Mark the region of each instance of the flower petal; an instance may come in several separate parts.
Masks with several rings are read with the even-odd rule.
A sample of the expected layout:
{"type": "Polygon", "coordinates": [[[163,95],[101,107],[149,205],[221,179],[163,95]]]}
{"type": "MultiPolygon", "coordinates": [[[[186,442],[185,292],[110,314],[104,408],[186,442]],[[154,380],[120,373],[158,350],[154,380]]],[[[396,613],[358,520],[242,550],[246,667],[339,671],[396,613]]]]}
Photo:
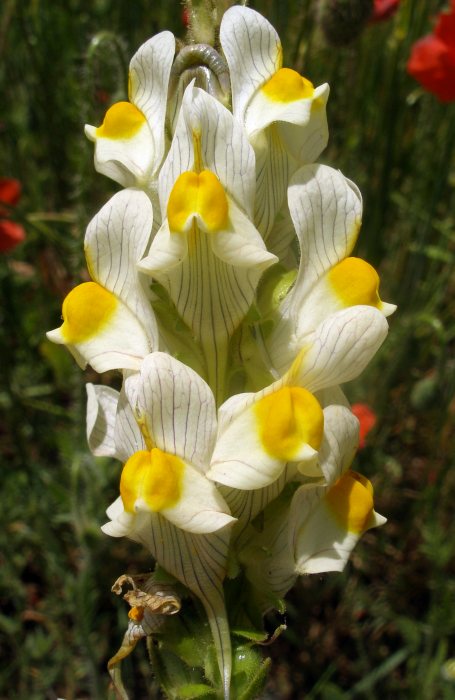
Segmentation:
{"type": "Polygon", "coordinates": [[[183,476],[182,493],[179,501],[175,506],[163,509],[160,513],[180,529],[195,534],[206,534],[217,531],[227,525],[235,523],[235,519],[230,515],[228,507],[213,483],[192,466],[186,463],[183,476]]]}
{"type": "MultiPolygon", "coordinates": [[[[276,216],[285,199],[290,176],[293,169],[290,159],[279,133],[277,125],[272,125],[261,134],[255,141],[257,187],[256,191],[254,220],[257,227],[268,244],[268,249],[275,253],[277,252],[270,247],[269,235],[274,225],[276,216]]],[[[291,241],[296,236],[293,227],[291,241]]]]}
{"type": "Polygon", "coordinates": [[[213,484],[200,472],[174,454],[165,452],[155,447],[150,450],[141,450],[135,453],[128,459],[123,468],[120,481],[120,492],[125,510],[132,514],[142,512],[160,513],[180,529],[197,534],[207,534],[218,530],[234,521],[225,502],[213,484]]]}
{"type": "Polygon", "coordinates": [[[287,150],[301,165],[315,162],[327,145],[329,136],[326,109],[329,93],[329,84],[323,84],[315,89],[310,105],[305,105],[300,114],[294,109],[286,114],[283,111],[282,118],[278,124],[280,136],[287,150]]]}
{"type": "Polygon", "coordinates": [[[152,444],[165,452],[174,454],[198,468],[202,473],[207,469],[216,436],[216,414],[214,398],[210,388],[197,373],[182,363],[164,353],[156,352],[146,357],[142,364],[140,373],[127,378],[125,382],[125,390],[137,420],[142,425],[152,444]]]}
{"type": "Polygon", "coordinates": [[[150,39],[141,46],[131,60],[129,75],[129,99],[146,117],[153,141],[153,157],[152,174],[158,169],[164,154],[165,132],[165,123],[169,78],[175,52],[175,39],[171,32],[163,31],[150,39]]]}
{"type": "MultiPolygon", "coordinates": [[[[19,180],[14,178],[0,177],[0,202],[14,207],[20,199],[22,190],[22,186],[19,180]]],[[[4,208],[0,208],[0,214],[3,216],[5,212],[4,208]]]]}
{"type": "Polygon", "coordinates": [[[339,386],[335,386],[315,392],[315,395],[322,407],[324,408],[331,405],[337,405],[345,407],[350,409],[350,404],[343,391],[339,386]]]}
{"type": "Polygon", "coordinates": [[[287,203],[281,209],[275,219],[269,234],[265,238],[267,248],[271,253],[275,254],[286,270],[297,270],[298,266],[298,257],[296,248],[293,244],[296,238],[295,229],[288,210],[287,203]]]}
{"type": "Polygon", "coordinates": [[[113,294],[94,282],[87,282],[75,287],[64,300],[62,311],[64,322],[60,328],[50,331],[45,335],[53,342],[66,345],[68,349],[82,368],[89,364],[99,373],[113,369],[139,369],[142,360],[152,349],[144,328],[127,306],[113,294]]]}
{"type": "Polygon", "coordinates": [[[236,118],[243,122],[247,105],[257,90],[261,86],[281,68],[282,60],[282,51],[281,44],[278,34],[272,26],[263,16],[251,9],[244,7],[235,6],[230,8],[223,16],[220,28],[220,37],[222,46],[229,68],[231,80],[233,107],[233,111],[236,118]]]}
{"type": "MultiPolygon", "coordinates": [[[[357,305],[365,305],[374,307],[381,311],[386,317],[395,311],[396,306],[382,301],[379,295],[379,277],[375,269],[364,260],[354,257],[347,257],[324,274],[297,307],[296,299],[289,300],[293,307],[291,313],[295,313],[295,334],[303,343],[307,334],[313,330],[318,323],[331,314],[341,309],[357,305]]],[[[294,287],[295,293],[299,297],[298,291],[294,287]]],[[[280,331],[277,326],[276,335],[280,331]]]]}
{"type": "Polygon", "coordinates": [[[273,225],[276,214],[282,206],[285,199],[290,177],[299,165],[313,162],[320,154],[327,144],[328,138],[328,130],[325,106],[328,98],[329,86],[325,85],[315,91],[311,99],[300,100],[296,103],[278,105],[273,108],[262,99],[256,96],[247,112],[247,131],[252,133],[251,139],[255,149],[257,181],[255,223],[266,239],[273,225]]]}
{"type": "Polygon", "coordinates": [[[299,241],[301,252],[301,263],[292,298],[287,303],[297,307],[301,304],[305,296],[318,279],[334,265],[351,253],[358,236],[362,213],[362,200],[358,189],[338,171],[323,165],[314,164],[304,166],[297,171],[291,180],[288,195],[289,208],[299,241]]]}
{"type": "Polygon", "coordinates": [[[83,283],[71,291],[64,301],[62,310],[64,322],[60,329],[48,333],[49,339],[57,343],[66,344],[82,368],[89,362],[96,371],[101,372],[111,369],[138,369],[143,358],[158,345],[158,334],[156,322],[150,303],[150,294],[145,283],[145,278],[137,269],[137,262],[142,256],[148,242],[152,220],[152,210],[150,200],[144,193],[134,190],[125,190],[112,197],[88,226],[85,241],[85,247],[88,267],[96,282],[83,283]]]}
{"type": "Polygon", "coordinates": [[[257,273],[261,273],[277,261],[276,256],[267,251],[261,236],[250,220],[232,201],[229,206],[230,230],[222,231],[212,238],[212,249],[216,256],[228,264],[240,268],[249,268],[254,267],[257,273]]]}
{"type": "Polygon", "coordinates": [[[318,487],[314,488],[300,487],[294,496],[291,508],[290,520],[292,525],[296,566],[296,571],[300,574],[319,573],[329,571],[342,571],[353,549],[360,537],[366,530],[382,524],[387,520],[376,513],[373,506],[372,486],[368,479],[348,470],[331,488],[318,487]]]}
{"type": "Polygon", "coordinates": [[[119,393],[110,387],[88,383],[86,384],[87,398],[87,438],[89,446],[93,454],[97,456],[117,456],[115,442],[115,427],[119,393]]]}
{"type": "Polygon", "coordinates": [[[218,487],[221,494],[229,507],[231,513],[237,520],[232,529],[232,538],[233,542],[240,539],[248,526],[252,522],[256,516],[264,510],[268,504],[278,497],[287,483],[296,477],[296,467],[288,464],[281,473],[279,477],[271,484],[265,487],[253,490],[243,490],[221,485],[218,487]]]}
{"type": "MultiPolygon", "coordinates": [[[[317,506],[319,498],[323,497],[328,489],[318,484],[300,487],[293,496],[291,508],[288,499],[283,496],[270,503],[264,513],[260,531],[251,527],[245,531],[240,543],[239,557],[244,564],[247,577],[259,591],[269,591],[276,597],[283,597],[292,586],[297,576],[295,565],[294,553],[298,533],[306,517],[307,501],[317,506]],[[301,505],[303,501],[303,516],[301,505]]],[[[328,484],[332,485],[350,465],[358,440],[358,422],[347,407],[337,405],[328,405],[324,410],[324,436],[319,453],[319,474],[323,473],[328,484]]],[[[234,511],[236,505],[224,489],[223,493],[234,511]]],[[[310,531],[310,535],[318,540],[318,533],[310,531]]]]}
{"type": "Polygon", "coordinates": [[[151,156],[154,148],[153,137],[145,117],[142,112],[129,102],[119,102],[112,105],[106,114],[102,125],[97,128],[90,125],[85,125],[85,133],[88,139],[95,143],[94,162],[96,170],[125,187],[140,186],[145,186],[149,178],[153,162],[151,156]]]}
{"type": "Polygon", "coordinates": [[[221,676],[223,683],[225,700],[229,697],[229,690],[231,670],[231,648],[230,633],[225,606],[222,583],[225,576],[230,534],[230,527],[209,535],[195,535],[180,530],[160,516],[153,516],[152,527],[147,530],[145,542],[153,555],[163,568],[174,576],[192,591],[202,602],[206,611],[213,637],[221,676]]]}
{"type": "Polygon", "coordinates": [[[175,41],[171,32],[162,32],[145,43],[133,57],[130,64],[129,89],[131,102],[118,102],[108,109],[101,127],[86,125],[85,132],[88,138],[95,142],[95,166],[98,171],[115,180],[125,187],[136,186],[149,188],[164,155],[165,121],[168,83],[175,50],[175,41]]]}
{"type": "Polygon", "coordinates": [[[214,232],[206,232],[195,220],[188,234],[169,232],[169,222],[165,223],[154,239],[148,255],[140,264],[140,269],[151,274],[164,286],[183,320],[207,351],[208,361],[216,354],[218,366],[217,376],[221,377],[225,371],[224,346],[242,321],[253,302],[257,285],[264,270],[276,261],[275,255],[268,253],[260,236],[239,208],[229,201],[229,228],[214,232]],[[187,242],[181,240],[187,235],[187,242]]]}
{"type": "Polygon", "coordinates": [[[244,395],[244,409],[240,411],[237,405],[235,418],[228,423],[221,424],[208,476],[215,481],[233,488],[251,490],[263,488],[271,484],[280,476],[288,462],[299,462],[313,459],[322,440],[323,420],[322,409],[317,401],[308,391],[298,386],[283,386],[279,382],[254,396],[244,395]]]}
{"type": "Polygon", "coordinates": [[[202,90],[190,84],[186,89],[178,122],[170,150],[161,170],[159,180],[159,192],[162,211],[166,211],[170,194],[178,177],[185,172],[195,170],[208,170],[215,174],[228,195],[248,216],[252,216],[255,188],[255,167],[254,152],[241,125],[222,104],[202,90]]]}
{"type": "Polygon", "coordinates": [[[344,308],[352,306],[367,305],[378,309],[386,316],[390,315],[397,307],[383,302],[379,296],[379,277],[373,267],[361,259],[348,256],[357,238],[361,217],[361,199],[356,187],[338,172],[326,166],[309,165],[300,169],[292,179],[288,197],[291,215],[298,235],[301,253],[299,272],[293,288],[280,305],[277,324],[266,340],[267,350],[278,371],[282,371],[295,355],[297,348],[307,342],[308,336],[325,318],[344,308]]]}
{"type": "Polygon", "coordinates": [[[130,513],[125,510],[122,499],[120,495],[108,508],[106,512],[111,521],[101,526],[101,530],[106,534],[113,537],[121,537],[125,536],[137,542],[141,542],[141,538],[140,534],[142,529],[149,526],[150,514],[143,512],[137,513],[130,513]]]}
{"type": "Polygon", "coordinates": [[[324,435],[319,454],[319,466],[327,485],[333,484],[351,465],[359,444],[359,423],[357,419],[347,407],[338,405],[329,405],[324,410],[324,435]]]}
{"type": "Polygon", "coordinates": [[[297,578],[293,553],[289,539],[289,499],[281,497],[270,503],[264,514],[261,530],[257,530],[252,527],[245,531],[245,536],[242,540],[242,547],[239,552],[239,558],[245,569],[246,576],[256,589],[256,596],[265,598],[265,612],[272,607],[276,607],[276,598],[283,598],[294,584],[297,578]]]}
{"type": "Polygon", "coordinates": [[[218,437],[210,468],[206,475],[214,481],[236,489],[253,490],[262,488],[274,482],[283,471],[286,463],[285,461],[267,453],[261,441],[253,406],[240,413],[239,417],[218,437]]]}
{"type": "Polygon", "coordinates": [[[172,233],[170,232],[168,220],[166,219],[154,237],[151,250],[147,256],[142,259],[138,265],[139,270],[149,275],[154,276],[161,271],[167,271],[179,266],[186,257],[188,253],[188,240],[186,234],[172,233]]]}
{"type": "MultiPolygon", "coordinates": [[[[327,144],[328,138],[328,129],[326,115],[326,105],[329,94],[329,86],[324,84],[314,89],[310,82],[311,89],[308,95],[299,99],[279,100],[271,99],[266,95],[267,84],[257,91],[247,108],[245,116],[245,127],[253,141],[256,133],[266,128],[275,122],[280,122],[279,133],[289,147],[289,151],[298,163],[312,162],[313,156],[318,157],[327,144]],[[298,128],[289,128],[291,125],[298,128]]],[[[305,80],[295,72],[288,69],[282,69],[272,77],[272,81],[278,78],[283,71],[295,74],[299,80],[305,80]]]]}
{"type": "MultiPolygon", "coordinates": [[[[131,455],[138,451],[146,449],[146,444],[140,428],[137,422],[125,391],[125,382],[120,391],[117,409],[117,416],[114,435],[116,450],[118,457],[122,462],[126,462],[131,455]]],[[[129,376],[128,372],[124,372],[124,377],[129,376]]]]}
{"type": "Polygon", "coordinates": [[[23,226],[15,222],[8,220],[0,220],[0,253],[8,252],[13,249],[25,239],[26,235],[23,226]]]}
{"type": "Polygon", "coordinates": [[[322,389],[350,381],[361,373],[384,341],[388,331],[387,321],[378,310],[367,306],[355,306],[332,315],[320,324],[306,345],[300,352],[286,376],[290,382],[305,387],[313,393],[322,389]]]}
{"type": "Polygon", "coordinates": [[[149,241],[153,218],[152,205],[147,195],[141,191],[128,189],[115,194],[92,220],[88,226],[85,238],[85,251],[88,267],[92,278],[123,301],[142,324],[153,348],[157,348],[158,338],[156,321],[151,306],[147,278],[137,270],[137,264],[143,256],[149,241]]]}

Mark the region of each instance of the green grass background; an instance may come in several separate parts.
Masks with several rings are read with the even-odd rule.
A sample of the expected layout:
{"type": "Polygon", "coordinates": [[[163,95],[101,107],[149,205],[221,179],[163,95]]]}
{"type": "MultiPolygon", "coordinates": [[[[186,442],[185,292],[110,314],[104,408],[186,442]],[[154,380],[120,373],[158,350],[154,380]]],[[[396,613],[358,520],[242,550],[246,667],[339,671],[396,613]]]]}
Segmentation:
{"type": "MultiPolygon", "coordinates": [[[[316,84],[331,83],[328,113],[331,137],[322,161],[340,169],[360,186],[364,199],[364,221],[357,252],[380,270],[382,299],[398,304],[387,343],[359,381],[348,387],[351,400],[367,402],[379,416],[377,426],[354,465],[373,480],[378,511],[388,517],[388,525],[363,537],[344,573],[303,578],[288,599],[287,632],[269,649],[274,663],[264,698],[293,699],[455,698],[455,682],[444,677],[444,664],[455,655],[455,472],[453,463],[454,401],[455,105],[441,105],[405,73],[412,42],[431,30],[433,15],[445,5],[437,0],[403,0],[398,15],[386,22],[366,27],[347,47],[333,48],[324,43],[318,19],[322,7],[319,0],[259,0],[251,5],[265,14],[282,36],[286,65],[296,67],[316,84]]],[[[90,369],[83,376],[65,351],[45,341],[44,332],[59,325],[61,299],[86,274],[82,248],[85,225],[117,187],[93,169],[93,149],[83,135],[83,123],[99,124],[108,104],[125,97],[128,60],[143,41],[165,27],[183,37],[180,5],[162,0],[3,0],[0,10],[0,175],[19,178],[24,196],[12,215],[26,227],[27,242],[0,260],[0,412],[1,498],[0,521],[0,698],[7,700],[103,699],[109,696],[106,661],[118,647],[126,624],[126,607],[109,590],[120,573],[149,570],[151,561],[138,546],[106,537],[100,531],[105,508],[116,497],[120,465],[91,457],[85,443],[85,380],[99,381],[90,369]]],[[[125,665],[125,680],[135,700],[158,697],[144,650],[140,645],[125,665]]]]}

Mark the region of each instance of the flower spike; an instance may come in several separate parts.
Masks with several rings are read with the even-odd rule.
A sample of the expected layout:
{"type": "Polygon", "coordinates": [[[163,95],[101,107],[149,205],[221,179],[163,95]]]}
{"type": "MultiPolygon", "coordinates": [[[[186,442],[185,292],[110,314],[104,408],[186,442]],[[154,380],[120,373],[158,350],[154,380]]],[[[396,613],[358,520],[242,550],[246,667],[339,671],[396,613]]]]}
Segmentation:
{"type": "Polygon", "coordinates": [[[130,63],[128,100],[111,105],[99,127],[86,126],[86,134],[94,143],[95,168],[123,186],[90,222],[84,239],[89,278],[74,288],[63,301],[63,325],[47,334],[52,341],[66,345],[82,368],[89,364],[96,372],[115,370],[119,391],[108,384],[87,384],[87,440],[94,455],[118,460],[118,494],[106,511],[105,535],[128,538],[144,546],[156,566],[149,577],[121,577],[113,587],[118,594],[128,581],[129,623],[123,642],[108,664],[117,693],[127,699],[118,666],[141,638],[148,637],[157,675],[169,697],[212,696],[226,700],[258,693],[266,672],[249,644],[236,639],[264,640],[261,616],[272,608],[284,610],[283,598],[300,574],[342,570],[362,533],[386,521],[375,512],[372,483],[352,465],[359,443],[359,424],[341,387],[363,371],[388,335],[388,317],[396,307],[381,300],[377,270],[353,254],[363,215],[360,190],[338,170],[315,162],[326,145],[328,84],[317,86],[284,63],[281,42],[275,29],[257,11],[234,5],[221,16],[205,2],[189,2],[191,37],[201,37],[196,18],[203,17],[209,31],[202,43],[182,47],[169,32],[161,32],[141,46],[130,63]],[[240,659],[254,660],[251,674],[240,659]]]}

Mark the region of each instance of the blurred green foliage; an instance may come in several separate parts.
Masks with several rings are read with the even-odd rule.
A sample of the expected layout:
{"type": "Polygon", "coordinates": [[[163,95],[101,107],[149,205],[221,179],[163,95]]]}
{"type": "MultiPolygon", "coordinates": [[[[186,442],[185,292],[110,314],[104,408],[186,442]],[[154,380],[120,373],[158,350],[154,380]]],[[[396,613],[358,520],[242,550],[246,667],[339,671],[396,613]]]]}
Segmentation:
{"type": "MultiPolygon", "coordinates": [[[[319,23],[322,0],[260,0],[250,4],[264,13],[282,35],[286,64],[297,68],[317,84],[330,82],[329,121],[332,140],[322,159],[358,183],[364,198],[364,222],[357,252],[381,270],[383,299],[399,304],[388,341],[375,362],[349,391],[351,399],[366,402],[378,413],[377,427],[355,465],[374,480],[378,511],[390,518],[385,528],[366,535],[344,574],[302,579],[289,600],[288,631],[270,649],[274,662],[266,698],[343,698],[455,698],[455,685],[440,670],[455,653],[455,472],[453,468],[455,292],[455,116],[454,105],[441,105],[407,75],[405,65],[413,41],[431,30],[432,16],[444,6],[443,2],[403,0],[396,17],[368,27],[347,46],[334,48],[326,44],[319,23]]],[[[117,187],[92,169],[92,147],[83,137],[83,123],[99,124],[108,105],[125,96],[128,59],[142,42],[164,27],[184,36],[180,5],[162,0],[4,0],[0,9],[0,151],[3,175],[20,179],[24,197],[13,214],[27,229],[26,243],[0,259],[1,318],[0,353],[0,452],[2,460],[2,505],[0,517],[0,698],[20,700],[110,698],[105,663],[120,644],[126,621],[126,607],[109,595],[111,583],[123,572],[147,571],[151,565],[144,552],[132,543],[108,539],[100,533],[104,510],[116,495],[120,465],[91,457],[85,445],[83,376],[63,349],[46,342],[43,332],[58,325],[61,299],[85,274],[82,245],[85,225],[117,187]]],[[[135,698],[158,697],[144,649],[140,645],[126,665],[125,681],[135,698]]],[[[85,379],[115,383],[115,376],[99,378],[89,370],[85,379]]]]}

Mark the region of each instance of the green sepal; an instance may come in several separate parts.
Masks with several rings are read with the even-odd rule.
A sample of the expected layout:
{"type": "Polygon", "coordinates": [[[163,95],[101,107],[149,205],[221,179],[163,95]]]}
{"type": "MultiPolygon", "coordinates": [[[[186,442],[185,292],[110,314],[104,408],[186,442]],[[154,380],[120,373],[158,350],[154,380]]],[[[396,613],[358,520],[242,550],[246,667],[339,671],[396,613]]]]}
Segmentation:
{"type": "Polygon", "coordinates": [[[222,687],[218,666],[217,659],[212,640],[209,626],[206,622],[201,626],[201,619],[198,613],[192,609],[184,618],[181,614],[167,620],[163,633],[155,637],[154,643],[150,636],[147,641],[152,668],[157,680],[169,699],[174,700],[197,698],[202,697],[212,700],[223,697],[222,687]],[[209,656],[213,656],[213,673],[209,675],[204,671],[209,656]]]}
{"type": "MultiPolygon", "coordinates": [[[[204,674],[206,679],[211,682],[214,687],[221,687],[221,682],[219,670],[216,653],[214,646],[213,645],[207,649],[204,661],[204,674]]],[[[222,692],[221,695],[222,698],[222,692]]]]}
{"type": "Polygon", "coordinates": [[[267,270],[262,277],[257,293],[257,307],[263,321],[272,317],[288,294],[294,285],[297,275],[297,270],[288,270],[282,265],[278,263],[267,270]]]}
{"type": "Polygon", "coordinates": [[[214,12],[210,4],[205,0],[185,0],[184,4],[187,10],[188,15],[189,33],[191,43],[195,44],[214,45],[215,42],[216,32],[219,28],[220,20],[214,12]]]}
{"type": "MultiPolygon", "coordinates": [[[[252,700],[256,699],[264,686],[271,663],[269,659],[263,660],[261,653],[254,649],[251,643],[249,644],[242,643],[233,646],[233,664],[231,682],[231,696],[232,700],[252,700]]],[[[219,673],[214,651],[212,648],[207,655],[204,667],[206,678],[215,684],[219,673]]]]}
{"type": "Polygon", "coordinates": [[[260,643],[266,641],[268,635],[264,632],[259,631],[252,629],[247,629],[233,628],[232,631],[232,635],[245,639],[251,642],[260,643]]]}
{"type": "Polygon", "coordinates": [[[177,656],[190,667],[196,667],[203,668],[208,650],[214,646],[209,625],[205,615],[198,603],[189,598],[184,604],[180,613],[167,620],[163,635],[160,635],[159,646],[161,653],[165,654],[169,652],[177,656]]]}
{"type": "Polygon", "coordinates": [[[264,687],[271,664],[271,660],[268,658],[264,660],[259,652],[249,645],[241,645],[234,649],[233,657],[232,692],[232,697],[236,700],[253,700],[258,697],[264,687]]]}
{"type": "Polygon", "coordinates": [[[163,651],[161,643],[154,643],[152,637],[147,637],[147,643],[149,656],[153,672],[158,682],[170,700],[178,700],[179,696],[179,687],[184,687],[190,684],[197,684],[203,681],[201,672],[194,668],[190,669],[190,667],[183,663],[180,657],[168,651],[163,651]]]}

